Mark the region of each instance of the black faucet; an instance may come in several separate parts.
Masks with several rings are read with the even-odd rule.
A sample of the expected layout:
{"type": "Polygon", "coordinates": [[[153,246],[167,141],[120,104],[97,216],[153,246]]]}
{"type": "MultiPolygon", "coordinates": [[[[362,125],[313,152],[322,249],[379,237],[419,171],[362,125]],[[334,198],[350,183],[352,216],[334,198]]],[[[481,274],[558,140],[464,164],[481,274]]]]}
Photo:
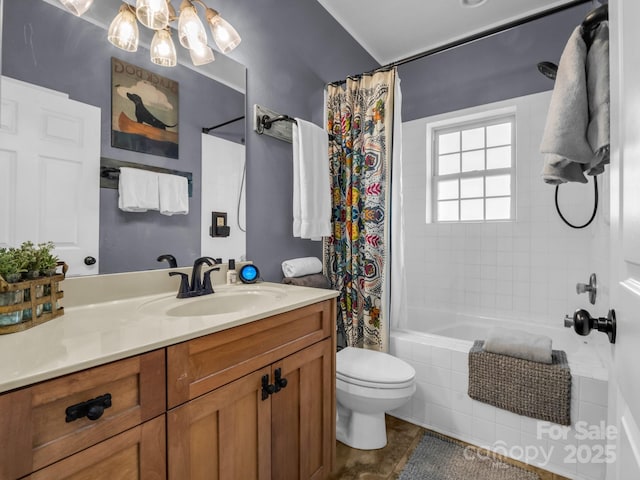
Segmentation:
{"type": "Polygon", "coordinates": [[[201,281],[201,269],[203,264],[210,266],[217,264],[216,260],[210,257],[201,257],[196,259],[193,265],[191,277],[191,283],[189,286],[189,279],[187,273],[177,272],[169,272],[170,276],[181,275],[181,281],[178,293],[176,298],[188,298],[210,294],[214,293],[210,276],[213,270],[219,270],[220,267],[213,268],[205,272],[204,277],[204,282],[201,281]]]}
{"type": "Polygon", "coordinates": [[[177,268],[177,262],[176,258],[172,255],[168,254],[165,254],[158,256],[157,260],[158,262],[167,261],[169,265],[169,268],[177,268]]]}

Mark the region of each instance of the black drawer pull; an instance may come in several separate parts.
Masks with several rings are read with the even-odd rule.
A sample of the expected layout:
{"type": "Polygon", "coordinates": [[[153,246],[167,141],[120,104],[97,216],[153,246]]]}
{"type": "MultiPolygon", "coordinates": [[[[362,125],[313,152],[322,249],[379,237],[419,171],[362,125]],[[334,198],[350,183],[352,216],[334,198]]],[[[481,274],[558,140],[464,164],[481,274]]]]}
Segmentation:
{"type": "Polygon", "coordinates": [[[93,421],[99,419],[102,415],[105,409],[112,406],[111,394],[107,393],[99,397],[67,407],[66,412],[66,417],[65,421],[68,423],[76,420],[80,418],[87,417],[88,419],[93,421]]]}

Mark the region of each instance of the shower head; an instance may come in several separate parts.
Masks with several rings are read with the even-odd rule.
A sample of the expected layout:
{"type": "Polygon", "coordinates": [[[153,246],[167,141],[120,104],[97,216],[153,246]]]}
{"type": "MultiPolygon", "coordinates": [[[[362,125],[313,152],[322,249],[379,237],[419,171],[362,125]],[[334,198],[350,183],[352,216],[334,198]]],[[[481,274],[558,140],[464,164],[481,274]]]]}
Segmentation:
{"type": "Polygon", "coordinates": [[[537,64],[537,67],[540,73],[541,73],[548,78],[555,81],[557,72],[558,66],[551,62],[544,61],[537,64]]]}

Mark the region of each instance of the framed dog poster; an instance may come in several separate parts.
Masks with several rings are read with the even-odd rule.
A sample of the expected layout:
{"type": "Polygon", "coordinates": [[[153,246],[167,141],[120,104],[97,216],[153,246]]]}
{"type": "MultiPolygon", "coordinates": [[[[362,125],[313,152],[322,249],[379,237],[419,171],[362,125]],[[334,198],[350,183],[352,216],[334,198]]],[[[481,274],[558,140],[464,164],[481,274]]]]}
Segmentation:
{"type": "Polygon", "coordinates": [[[111,61],[112,111],[111,145],[114,147],[177,159],[179,151],[178,146],[178,124],[179,90],[177,82],[137,66],[112,57],[111,61]]]}

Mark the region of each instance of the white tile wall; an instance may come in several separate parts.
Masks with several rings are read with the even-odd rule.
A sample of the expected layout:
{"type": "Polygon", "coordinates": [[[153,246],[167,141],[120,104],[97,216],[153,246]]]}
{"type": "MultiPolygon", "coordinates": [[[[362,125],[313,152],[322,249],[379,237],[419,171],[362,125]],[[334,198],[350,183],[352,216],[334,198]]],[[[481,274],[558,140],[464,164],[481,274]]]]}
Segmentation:
{"type": "MultiPolygon", "coordinates": [[[[542,156],[538,151],[551,92],[546,92],[468,110],[403,123],[403,171],[406,238],[405,252],[409,307],[427,307],[431,309],[518,320],[533,320],[538,323],[562,326],[564,315],[578,308],[587,308],[592,314],[605,315],[608,308],[608,290],[601,286],[596,307],[589,305],[586,295],[576,295],[575,283],[586,283],[591,272],[597,272],[600,286],[608,282],[609,252],[608,175],[600,176],[600,200],[599,211],[595,223],[583,230],[575,230],[563,224],[554,209],[554,188],[541,180],[542,156]],[[515,104],[517,111],[517,173],[516,202],[517,218],[515,222],[444,224],[426,223],[426,124],[454,116],[469,115],[485,109],[491,110],[515,104]]],[[[590,184],[565,184],[560,187],[560,199],[563,215],[575,223],[582,223],[591,216],[593,188],[590,184]]]]}
{"type": "Polygon", "coordinates": [[[473,400],[467,395],[468,381],[468,356],[466,352],[416,342],[406,334],[392,334],[390,348],[392,354],[410,363],[417,372],[417,391],[409,402],[390,414],[476,445],[482,446],[570,478],[580,480],[604,480],[606,463],[598,463],[597,456],[607,442],[601,439],[593,440],[581,438],[586,427],[593,428],[607,421],[607,382],[574,375],[572,379],[571,427],[563,427],[522,416],[473,400]]]}
{"type": "MultiPolygon", "coordinates": [[[[578,308],[587,308],[592,314],[605,315],[609,306],[609,217],[608,174],[599,177],[600,195],[599,211],[594,223],[585,229],[575,230],[563,224],[554,208],[554,188],[541,180],[542,156],[538,151],[551,92],[546,92],[486,106],[414,121],[403,124],[403,168],[406,271],[409,309],[427,309],[533,322],[561,327],[564,315],[578,308]],[[426,223],[428,195],[425,134],[427,123],[512,105],[517,109],[516,221],[512,222],[447,224],[426,223]],[[598,275],[598,298],[596,306],[589,305],[587,295],[576,295],[575,284],[587,282],[592,271],[598,275]]],[[[572,387],[572,426],[561,439],[539,431],[541,423],[470,399],[467,394],[468,358],[466,352],[392,334],[390,352],[411,363],[417,371],[417,390],[411,401],[392,414],[474,444],[488,447],[527,462],[574,479],[602,480],[606,466],[593,458],[606,441],[580,438],[577,425],[596,425],[607,420],[607,382],[574,375],[572,387]]],[[[563,215],[579,225],[590,217],[593,204],[591,179],[589,185],[569,184],[560,186],[560,201],[563,215]]]]}

